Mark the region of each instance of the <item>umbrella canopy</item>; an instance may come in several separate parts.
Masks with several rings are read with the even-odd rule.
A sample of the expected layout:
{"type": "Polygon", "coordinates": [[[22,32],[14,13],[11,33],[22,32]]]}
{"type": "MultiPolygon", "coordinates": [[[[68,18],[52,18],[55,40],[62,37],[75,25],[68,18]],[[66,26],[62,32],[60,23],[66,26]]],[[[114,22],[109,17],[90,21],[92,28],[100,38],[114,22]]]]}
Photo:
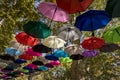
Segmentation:
{"type": "Polygon", "coordinates": [[[29,47],[29,46],[21,44],[15,40],[11,41],[10,41],[9,45],[11,46],[9,47],[12,47],[22,52],[26,51],[29,47]]]}
{"type": "Polygon", "coordinates": [[[63,25],[63,27],[59,28],[58,33],[58,37],[59,37],[64,40],[69,41],[67,40],[73,41],[78,40],[76,39],[80,39],[81,35],[81,32],[79,31],[80,30],[75,27],[71,25],[63,25]]]}
{"type": "Polygon", "coordinates": [[[30,47],[26,52],[26,54],[29,54],[31,56],[42,56],[42,54],[38,52],[33,51],[32,47],[31,49],[30,47]]]}
{"type": "Polygon", "coordinates": [[[22,33],[17,34],[15,37],[19,43],[30,46],[34,46],[34,45],[38,44],[38,38],[35,38],[31,36],[24,32],[20,32],[22,33]]]}
{"type": "Polygon", "coordinates": [[[49,68],[53,68],[54,66],[52,64],[48,63],[47,64],[43,65],[49,68]]]}
{"type": "Polygon", "coordinates": [[[14,61],[16,59],[14,57],[8,54],[2,54],[4,55],[0,55],[0,58],[4,60],[10,60],[14,61]]]}
{"type": "Polygon", "coordinates": [[[84,58],[85,57],[80,54],[72,54],[70,57],[70,59],[75,60],[79,60],[84,58]]]}
{"type": "Polygon", "coordinates": [[[69,57],[68,53],[67,53],[62,50],[58,50],[56,51],[51,55],[53,55],[57,57],[65,57],[63,58],[68,57],[69,57]]]}
{"type": "Polygon", "coordinates": [[[23,25],[23,30],[27,33],[37,38],[45,38],[51,35],[51,29],[44,23],[40,21],[31,21],[27,22],[27,23],[23,25]]]}
{"type": "Polygon", "coordinates": [[[120,43],[120,26],[115,28],[110,29],[105,33],[103,34],[103,38],[104,38],[106,42],[111,43],[120,43]]]}
{"type": "Polygon", "coordinates": [[[47,56],[46,54],[45,59],[50,60],[59,60],[59,58],[51,54],[48,55],[47,56]]]}
{"type": "Polygon", "coordinates": [[[28,60],[32,60],[33,58],[33,56],[31,56],[28,54],[23,54],[18,57],[21,59],[28,60]]]}
{"type": "Polygon", "coordinates": [[[5,49],[5,50],[7,53],[8,54],[12,56],[21,55],[22,53],[22,52],[12,47],[8,48],[5,49]]]}
{"type": "Polygon", "coordinates": [[[45,66],[39,66],[38,69],[39,70],[45,71],[49,69],[45,66]]]}
{"type": "Polygon", "coordinates": [[[51,61],[50,64],[54,66],[59,66],[61,64],[59,60],[55,60],[57,61],[51,61]]]}
{"type": "Polygon", "coordinates": [[[67,63],[72,62],[72,59],[68,58],[70,57],[66,57],[64,58],[60,58],[60,62],[63,63],[67,63]]]}
{"type": "Polygon", "coordinates": [[[66,42],[65,41],[61,39],[56,36],[50,36],[46,38],[43,40],[43,45],[44,45],[50,48],[59,48],[63,47],[66,42]]]}
{"type": "Polygon", "coordinates": [[[120,17],[120,8],[119,10],[120,6],[120,0],[108,0],[107,3],[105,10],[105,11],[109,13],[111,17],[112,16],[113,18],[117,17],[120,17]]]}
{"type": "Polygon", "coordinates": [[[76,44],[72,44],[64,48],[65,52],[69,53],[70,54],[82,53],[82,48],[80,48],[80,46],[76,44]]]}
{"type": "Polygon", "coordinates": [[[120,49],[120,46],[116,45],[118,44],[110,43],[106,43],[106,44],[102,46],[99,50],[102,52],[112,52],[116,50],[120,49]]]}
{"type": "Polygon", "coordinates": [[[15,64],[20,64],[28,62],[27,61],[23,59],[19,59],[19,58],[14,61],[15,64]]]}
{"type": "Polygon", "coordinates": [[[26,66],[33,69],[37,69],[38,67],[38,66],[33,64],[29,64],[26,66]]]}
{"type": "Polygon", "coordinates": [[[85,57],[93,57],[98,55],[100,53],[98,51],[94,50],[87,50],[85,51],[81,54],[85,57]]]}
{"type": "Polygon", "coordinates": [[[76,18],[75,25],[78,29],[79,28],[80,31],[95,31],[93,30],[99,29],[106,26],[107,24],[111,19],[111,18],[108,13],[102,10],[90,10],[86,12],[76,18]]]}
{"type": "Polygon", "coordinates": [[[43,44],[38,44],[34,46],[33,45],[32,49],[37,52],[43,53],[47,53],[52,51],[52,49],[47,47],[48,46],[44,46],[43,44]]]}
{"type": "Polygon", "coordinates": [[[62,8],[63,9],[69,13],[72,14],[78,12],[85,11],[93,1],[94,0],[56,0],[58,7],[62,8]]]}
{"type": "Polygon", "coordinates": [[[44,63],[43,62],[39,60],[36,60],[32,62],[32,64],[42,66],[40,65],[44,65],[44,63]]]}
{"type": "Polygon", "coordinates": [[[81,45],[82,45],[83,48],[91,50],[96,49],[98,49],[102,47],[105,43],[104,39],[95,37],[90,37],[88,38],[87,38],[83,41],[81,45]]]}
{"type": "Polygon", "coordinates": [[[68,22],[70,19],[69,14],[65,12],[65,11],[58,7],[57,6],[55,3],[47,2],[41,2],[38,7],[39,12],[40,12],[45,16],[55,21],[64,22],[68,22]]]}

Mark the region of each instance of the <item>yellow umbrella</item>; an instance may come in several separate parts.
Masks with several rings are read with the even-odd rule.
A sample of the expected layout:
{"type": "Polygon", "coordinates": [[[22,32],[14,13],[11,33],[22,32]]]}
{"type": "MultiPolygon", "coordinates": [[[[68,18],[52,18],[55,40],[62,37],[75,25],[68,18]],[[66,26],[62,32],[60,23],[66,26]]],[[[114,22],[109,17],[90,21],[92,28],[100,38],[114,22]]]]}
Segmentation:
{"type": "Polygon", "coordinates": [[[44,45],[50,48],[59,48],[63,47],[66,42],[65,41],[61,39],[56,36],[50,36],[46,38],[43,40],[43,45],[44,45]]]}

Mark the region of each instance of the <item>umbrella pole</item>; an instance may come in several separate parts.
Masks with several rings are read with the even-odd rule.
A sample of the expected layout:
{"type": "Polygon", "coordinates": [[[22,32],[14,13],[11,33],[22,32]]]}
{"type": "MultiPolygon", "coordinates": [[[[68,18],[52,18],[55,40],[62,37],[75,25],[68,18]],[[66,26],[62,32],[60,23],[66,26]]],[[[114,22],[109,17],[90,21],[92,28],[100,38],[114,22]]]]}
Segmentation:
{"type": "Polygon", "coordinates": [[[56,7],[53,14],[52,18],[50,22],[49,26],[50,28],[54,17],[57,10],[57,5],[56,7]]]}

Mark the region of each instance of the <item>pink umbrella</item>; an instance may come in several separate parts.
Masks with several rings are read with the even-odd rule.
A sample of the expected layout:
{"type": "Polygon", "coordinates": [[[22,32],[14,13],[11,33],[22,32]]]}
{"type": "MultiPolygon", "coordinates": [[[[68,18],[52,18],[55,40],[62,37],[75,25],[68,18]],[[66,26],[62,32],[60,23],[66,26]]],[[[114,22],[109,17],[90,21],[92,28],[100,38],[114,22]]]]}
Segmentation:
{"type": "Polygon", "coordinates": [[[52,64],[54,66],[59,66],[61,64],[60,61],[56,60],[57,61],[51,61],[50,64],[52,64]]]}
{"type": "Polygon", "coordinates": [[[33,69],[37,69],[38,67],[38,66],[33,64],[29,64],[26,66],[33,69]]]}
{"type": "Polygon", "coordinates": [[[38,52],[33,51],[32,47],[31,49],[30,47],[26,52],[26,54],[29,54],[31,56],[42,56],[42,54],[38,52]]]}
{"type": "Polygon", "coordinates": [[[55,3],[47,2],[43,2],[39,4],[38,8],[39,12],[40,12],[45,16],[55,21],[62,22],[68,22],[70,19],[69,14],[65,12],[65,11],[58,7],[57,6],[55,3]]]}

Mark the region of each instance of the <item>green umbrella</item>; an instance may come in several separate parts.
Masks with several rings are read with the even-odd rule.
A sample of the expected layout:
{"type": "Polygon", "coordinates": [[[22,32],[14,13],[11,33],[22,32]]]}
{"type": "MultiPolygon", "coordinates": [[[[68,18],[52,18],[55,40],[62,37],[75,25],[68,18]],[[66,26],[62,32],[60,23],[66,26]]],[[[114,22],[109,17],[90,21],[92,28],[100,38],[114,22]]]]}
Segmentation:
{"type": "Polygon", "coordinates": [[[50,28],[45,24],[43,22],[39,21],[30,21],[24,25],[23,28],[25,32],[35,37],[40,38],[45,38],[49,36],[50,36],[51,32],[50,28]]]}
{"type": "Polygon", "coordinates": [[[71,61],[73,60],[68,57],[62,58],[64,57],[60,58],[60,62],[62,63],[66,63],[73,62],[71,61]]]}
{"type": "Polygon", "coordinates": [[[115,17],[120,17],[120,8],[119,10],[120,6],[120,0],[108,0],[107,3],[105,10],[106,11],[114,18],[115,17]]]}
{"type": "Polygon", "coordinates": [[[107,31],[103,36],[103,38],[104,38],[106,42],[111,43],[120,43],[120,25],[119,27],[113,28],[107,31]]]}

